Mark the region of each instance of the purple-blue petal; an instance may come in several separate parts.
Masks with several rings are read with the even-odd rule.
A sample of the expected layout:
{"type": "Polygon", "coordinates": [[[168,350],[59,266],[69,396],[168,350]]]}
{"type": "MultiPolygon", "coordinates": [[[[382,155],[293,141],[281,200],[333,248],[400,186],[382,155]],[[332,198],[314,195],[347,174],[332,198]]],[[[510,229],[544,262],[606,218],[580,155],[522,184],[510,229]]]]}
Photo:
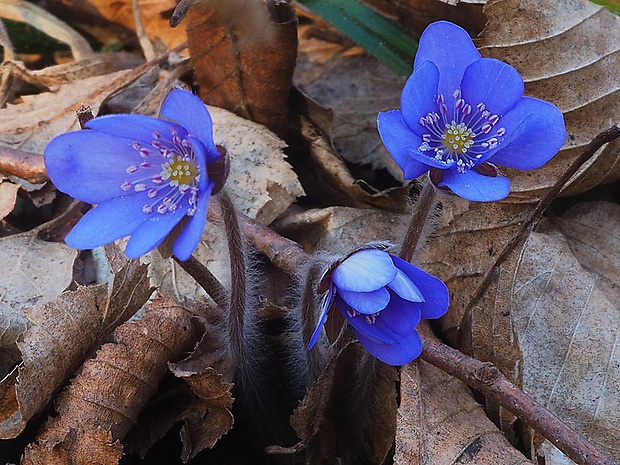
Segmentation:
{"type": "Polygon", "coordinates": [[[382,287],[374,291],[366,292],[351,292],[340,289],[338,294],[350,307],[363,314],[374,314],[384,309],[390,301],[390,293],[386,288],[382,287]]]}
{"type": "Polygon", "coordinates": [[[398,269],[396,278],[387,286],[398,295],[405,300],[413,302],[424,302],[424,297],[420,290],[416,285],[402,270],[398,269]]]}
{"type": "Polygon", "coordinates": [[[327,320],[328,313],[332,303],[334,295],[333,289],[334,288],[330,286],[326,299],[323,305],[321,313],[315,330],[311,336],[307,348],[310,349],[314,346],[327,320]]]}
{"type": "Polygon", "coordinates": [[[200,175],[199,184],[199,188],[202,192],[209,186],[210,182],[207,165],[208,156],[207,151],[204,146],[200,140],[192,136],[188,136],[188,140],[192,146],[195,156],[196,160],[198,163],[198,168],[200,175]]]}
{"type": "Polygon", "coordinates": [[[376,290],[385,286],[395,278],[397,272],[395,267],[389,256],[386,252],[376,249],[366,249],[355,252],[338,265],[331,275],[331,279],[335,286],[340,290],[356,292],[368,292],[376,290]]]}
{"type": "Polygon", "coordinates": [[[139,164],[141,159],[137,151],[133,148],[128,140],[92,131],[78,131],[63,134],[53,139],[46,147],[44,156],[46,169],[49,177],[59,190],[77,199],[90,203],[98,204],[110,199],[128,194],[119,187],[128,178],[127,170],[130,166],[139,164]]]}
{"type": "Polygon", "coordinates": [[[435,157],[431,155],[435,152],[431,151],[425,152],[421,152],[417,150],[412,147],[410,152],[410,156],[417,162],[425,164],[431,167],[440,169],[445,170],[449,169],[455,165],[455,160],[446,160],[434,158],[435,157]]]}
{"type": "Polygon", "coordinates": [[[404,179],[414,179],[430,170],[429,166],[414,160],[411,156],[411,147],[419,147],[422,143],[422,139],[418,136],[408,127],[403,118],[400,110],[394,110],[386,112],[382,112],[378,114],[377,121],[378,130],[382,140],[386,148],[394,160],[403,171],[404,179]]]}
{"type": "Polygon", "coordinates": [[[488,111],[499,116],[504,115],[522,98],[524,89],[523,79],[515,68],[505,63],[495,59],[486,58],[477,61],[468,66],[464,73],[461,85],[462,98],[474,108],[480,103],[484,103],[488,111]]]}
{"type": "Polygon", "coordinates": [[[427,319],[438,318],[442,316],[447,312],[449,305],[449,292],[445,284],[440,279],[401,259],[395,256],[391,256],[396,267],[401,271],[406,274],[411,281],[415,283],[422,293],[424,297],[424,301],[416,304],[421,313],[421,319],[427,319]]]}
{"type": "Polygon", "coordinates": [[[400,338],[396,344],[387,344],[378,342],[373,338],[368,336],[360,330],[353,328],[353,330],[361,344],[375,357],[387,364],[395,366],[407,365],[420,356],[423,346],[420,338],[415,330],[408,334],[400,338]]]}
{"type": "Polygon", "coordinates": [[[187,134],[186,130],[177,124],[167,121],[149,116],[133,114],[116,114],[114,115],[107,115],[95,118],[86,123],[87,128],[101,133],[142,143],[144,147],[152,151],[152,153],[158,153],[157,149],[151,146],[154,139],[154,133],[160,133],[163,140],[170,140],[174,130],[180,138],[185,138],[187,134]]]}
{"type": "Polygon", "coordinates": [[[78,249],[90,249],[104,245],[131,234],[134,230],[147,220],[148,216],[142,213],[142,208],[149,200],[144,192],[123,197],[119,197],[104,202],[87,212],[65,238],[65,242],[71,247],[78,249]]]}
{"type": "Polygon", "coordinates": [[[440,21],[430,24],[424,31],[420,39],[414,63],[414,70],[418,69],[424,63],[430,61],[436,65],[440,75],[438,87],[438,93],[443,94],[446,99],[450,98],[459,87],[466,68],[472,63],[482,58],[466,31],[455,24],[445,21],[440,21]]]}
{"type": "Polygon", "coordinates": [[[423,136],[428,131],[419,122],[420,118],[438,110],[437,97],[437,88],[439,80],[439,71],[434,63],[430,62],[424,62],[410,75],[403,89],[401,96],[401,110],[404,120],[411,130],[419,136],[423,136]]]}
{"type": "Polygon", "coordinates": [[[517,135],[509,143],[500,146],[499,150],[489,159],[492,163],[511,168],[526,170],[538,168],[551,159],[562,147],[566,139],[566,132],[563,115],[559,109],[550,103],[530,97],[524,97],[498,123],[507,129],[507,137],[510,136],[509,129],[517,135]]]}
{"type": "Polygon", "coordinates": [[[185,128],[192,135],[201,141],[205,148],[208,156],[207,162],[211,163],[220,157],[213,141],[213,133],[211,117],[205,104],[196,96],[190,92],[179,89],[175,89],[170,92],[164,101],[160,112],[161,116],[168,119],[176,122],[185,128]]]}
{"type": "Polygon", "coordinates": [[[125,249],[125,255],[129,258],[138,258],[152,250],[160,244],[172,230],[183,218],[187,212],[188,206],[186,202],[179,204],[178,208],[173,212],[169,212],[164,214],[152,213],[146,221],[133,231],[125,249]]]}
{"type": "Polygon", "coordinates": [[[199,196],[194,216],[190,217],[187,224],[178,237],[172,247],[172,252],[179,260],[184,261],[188,260],[198,245],[205,228],[207,215],[208,205],[210,194],[214,184],[212,182],[204,193],[203,191],[199,196]]]}
{"type": "Polygon", "coordinates": [[[510,182],[507,178],[499,176],[495,177],[484,176],[472,170],[468,170],[463,173],[459,173],[456,169],[451,169],[443,172],[442,180],[437,187],[447,186],[453,192],[460,197],[474,201],[489,202],[503,199],[510,193],[510,182]]]}

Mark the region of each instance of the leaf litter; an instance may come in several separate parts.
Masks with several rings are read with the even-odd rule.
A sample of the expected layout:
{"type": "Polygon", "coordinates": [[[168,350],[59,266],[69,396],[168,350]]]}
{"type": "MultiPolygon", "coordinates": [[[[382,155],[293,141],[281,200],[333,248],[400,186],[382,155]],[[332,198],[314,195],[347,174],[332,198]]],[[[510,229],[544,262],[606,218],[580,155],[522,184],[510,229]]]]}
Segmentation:
{"type": "MultiPolygon", "coordinates": [[[[478,287],[542,194],[597,132],[618,121],[617,38],[618,18],[586,2],[529,5],[524,8],[515,0],[497,0],[483,7],[488,23],[479,43],[482,53],[512,63],[525,77],[527,94],[550,100],[564,111],[570,136],[563,151],[541,171],[509,173],[516,190],[507,201],[495,204],[476,204],[445,197],[433,232],[417,259],[426,269],[449,283],[454,305],[442,324],[444,336],[480,359],[491,361],[617,459],[617,382],[614,312],[618,305],[615,225],[618,205],[580,206],[543,224],[512,252],[487,290],[478,287]],[[515,21],[517,9],[528,21],[515,21]]],[[[49,422],[28,450],[23,463],[38,463],[36,454],[57,453],[61,460],[93,460],[86,452],[95,451],[99,463],[117,463],[124,436],[144,456],[158,438],[163,437],[176,421],[181,421],[182,461],[191,460],[200,450],[214,446],[233,424],[230,365],[218,333],[217,311],[203,306],[199,316],[168,300],[165,308],[181,312],[163,319],[181,333],[189,327],[194,335],[178,346],[178,352],[157,355],[157,370],[148,371],[143,342],[136,342],[132,369],[128,371],[127,338],[137,328],[162,331],[153,303],[140,320],[117,328],[116,345],[102,344],[111,331],[136,312],[151,294],[146,265],[124,263],[117,254],[113,283],[79,288],[56,297],[71,284],[73,255],[65,261],[64,281],[55,274],[44,277],[55,282],[47,303],[15,313],[22,319],[8,339],[13,341],[27,328],[8,363],[22,362],[2,381],[2,437],[16,437],[26,424],[62,387],[81,365],[81,372],[56,399],[57,417],[49,422]],[[156,378],[147,389],[133,391],[127,399],[125,421],[98,422],[120,406],[81,382],[89,376],[119,383],[109,389],[130,389],[138,384],[123,378],[131,371],[156,378]],[[157,389],[171,359],[172,394],[183,391],[177,411],[157,420],[140,420],[137,414],[164,404],[165,392],[157,389]],[[97,398],[94,423],[84,423],[79,402],[97,398]],[[135,422],[153,426],[157,437],[139,440],[139,428],[126,435],[135,422]],[[200,339],[194,332],[203,333],[202,341],[185,361],[177,361],[200,339]]],[[[360,66],[340,71],[342,44],[336,44],[328,66],[329,83],[319,70],[321,59],[299,65],[297,81],[316,84],[303,89],[334,110],[334,126],[306,119],[302,139],[313,146],[311,153],[324,177],[300,172],[304,189],[284,157],[285,143],[263,127],[213,108],[216,138],[231,153],[230,185],[234,202],[241,211],[267,224],[286,213],[275,225],[312,249],[345,253],[360,242],[378,240],[400,241],[406,217],[368,207],[404,212],[408,205],[404,190],[388,193],[362,185],[341,158],[394,171],[386,160],[373,128],[375,107],[395,108],[399,84],[358,51],[348,57],[360,66]],[[300,212],[289,208],[306,189],[323,209],[300,212]],[[317,195],[327,186],[338,204],[366,209],[334,207],[329,195],[317,195]],[[348,85],[350,92],[329,93],[329,88],[348,85]]],[[[402,369],[400,380],[398,415],[393,425],[388,414],[397,407],[392,376],[384,378],[375,408],[391,406],[376,419],[366,411],[347,419],[342,411],[367,397],[338,396],[338,389],[356,384],[346,376],[356,369],[333,369],[360,348],[353,343],[327,368],[332,378],[315,384],[296,414],[298,431],[312,457],[363,456],[371,463],[383,463],[396,436],[394,463],[530,463],[511,446],[462,384],[423,362],[402,369]],[[383,425],[375,431],[379,439],[364,451],[356,450],[354,444],[338,444],[326,432],[346,423],[353,438],[369,437],[368,425],[383,425]],[[314,412],[298,423],[303,410],[314,412]]],[[[95,61],[98,77],[84,77],[77,61],[79,82],[67,70],[65,81],[42,80],[14,67],[14,74],[56,93],[27,96],[16,106],[0,110],[4,144],[41,154],[48,139],[75,126],[72,107],[88,100],[96,111],[122,81],[109,85],[115,75],[95,61]]],[[[605,146],[572,180],[565,193],[576,193],[618,178],[618,141],[605,146]]],[[[197,285],[170,264],[159,266],[156,258],[148,266],[151,281],[183,302],[200,294],[197,285]]],[[[198,256],[227,284],[227,266],[220,227],[206,231],[198,256]]],[[[162,4],[141,14],[159,25],[146,31],[152,39],[165,29],[161,13],[175,6],[162,4]]],[[[513,435],[514,419],[488,405],[488,413],[513,435]]],[[[416,22],[411,5],[401,2],[395,7],[410,25],[416,22]]],[[[126,12],[114,19],[110,10],[103,17],[133,27],[126,12]]],[[[298,166],[294,151],[300,148],[287,137],[289,161],[298,166]]],[[[245,89],[240,101],[256,104],[254,90],[245,89]]],[[[543,454],[539,438],[533,438],[528,453],[543,454]]],[[[300,50],[311,55],[314,43],[303,36],[300,50]]],[[[276,114],[289,113],[281,89],[276,114]]],[[[283,136],[288,131],[281,122],[271,127],[283,136]]],[[[59,245],[39,240],[43,248],[59,245]]],[[[435,15],[444,8],[429,5],[435,15]]],[[[209,67],[194,65],[196,73],[209,67]]]]}

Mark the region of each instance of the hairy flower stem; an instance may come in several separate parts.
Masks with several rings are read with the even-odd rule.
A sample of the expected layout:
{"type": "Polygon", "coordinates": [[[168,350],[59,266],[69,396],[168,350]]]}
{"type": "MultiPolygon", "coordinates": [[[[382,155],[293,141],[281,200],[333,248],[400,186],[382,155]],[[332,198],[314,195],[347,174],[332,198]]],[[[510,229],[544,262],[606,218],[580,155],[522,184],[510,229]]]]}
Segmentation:
{"type": "Polygon", "coordinates": [[[215,302],[220,307],[224,309],[228,308],[227,291],[217,278],[213,275],[209,269],[193,256],[192,256],[186,261],[182,261],[174,257],[175,261],[180,265],[182,269],[195,279],[196,281],[215,302]]]}
{"type": "MultiPolygon", "coordinates": [[[[420,358],[448,373],[486,395],[491,396],[500,405],[508,409],[552,442],[563,452],[580,465],[616,465],[584,437],[572,429],[560,419],[505,378],[494,365],[474,359],[440,342],[429,330],[420,332],[424,348],[420,358]]],[[[245,237],[275,265],[287,272],[293,273],[305,264],[309,257],[298,244],[280,236],[268,228],[242,216],[242,229],[245,237]]],[[[612,134],[616,135],[620,132],[616,127],[612,134]]],[[[423,321],[419,326],[421,330],[426,325],[423,321]]]]}
{"type": "MultiPolygon", "coordinates": [[[[313,263],[307,271],[307,277],[304,285],[301,309],[301,317],[302,335],[304,346],[308,347],[312,335],[317,325],[317,302],[317,297],[316,286],[318,281],[324,270],[324,263],[313,263]]],[[[307,358],[311,376],[313,380],[317,379],[326,368],[329,356],[325,347],[320,340],[311,348],[307,352],[307,358]]]]}
{"type": "Polygon", "coordinates": [[[424,231],[428,224],[428,219],[431,212],[436,204],[437,194],[436,190],[430,181],[430,179],[426,179],[423,184],[422,189],[414,206],[408,229],[402,244],[399,257],[408,262],[411,262],[424,231]]]}
{"type": "Polygon", "coordinates": [[[229,304],[229,324],[228,328],[232,354],[238,367],[243,362],[246,301],[246,264],[242,238],[236,211],[229,196],[223,189],[219,194],[222,216],[228,240],[230,263],[230,270],[231,286],[229,304]]]}

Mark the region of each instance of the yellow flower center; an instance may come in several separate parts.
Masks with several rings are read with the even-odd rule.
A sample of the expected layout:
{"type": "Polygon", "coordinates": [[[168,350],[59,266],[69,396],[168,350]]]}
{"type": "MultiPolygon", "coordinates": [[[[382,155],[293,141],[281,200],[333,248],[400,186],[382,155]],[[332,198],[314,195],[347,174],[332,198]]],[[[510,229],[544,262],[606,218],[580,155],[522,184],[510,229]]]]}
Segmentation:
{"type": "Polygon", "coordinates": [[[465,154],[474,144],[474,139],[477,135],[463,123],[457,123],[453,121],[451,123],[446,125],[444,133],[441,137],[443,146],[451,153],[456,154],[465,154]]]}
{"type": "Polygon", "coordinates": [[[192,161],[185,160],[178,156],[174,156],[170,161],[162,165],[162,176],[164,180],[169,180],[171,185],[175,186],[180,185],[184,185],[188,186],[192,184],[198,174],[198,166],[192,161]]]}

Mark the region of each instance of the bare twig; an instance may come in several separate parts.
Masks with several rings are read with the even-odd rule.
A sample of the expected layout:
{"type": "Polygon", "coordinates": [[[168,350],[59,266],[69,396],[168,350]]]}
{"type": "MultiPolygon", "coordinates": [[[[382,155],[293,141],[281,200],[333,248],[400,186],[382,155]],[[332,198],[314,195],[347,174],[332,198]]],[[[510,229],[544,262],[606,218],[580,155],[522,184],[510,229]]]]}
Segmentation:
{"type": "Polygon", "coordinates": [[[156,53],[152,44],[145,31],[143,23],[138,0],[132,0],[132,6],[136,31],[137,36],[145,58],[149,61],[156,57],[156,53]]]}
{"type": "Polygon", "coordinates": [[[7,175],[13,175],[32,183],[37,184],[46,182],[48,179],[44,164],[43,156],[0,145],[0,173],[7,175]]]}
{"type": "Polygon", "coordinates": [[[491,363],[478,361],[442,343],[433,336],[421,333],[423,348],[421,358],[467,384],[502,406],[520,418],[523,422],[537,431],[550,441],[572,460],[581,465],[616,465],[590,443],[584,436],[572,429],[553,413],[514,385],[491,363]]]}
{"type": "MultiPolygon", "coordinates": [[[[570,458],[580,465],[617,465],[596,449],[582,434],[573,430],[557,416],[526,394],[504,377],[494,365],[474,359],[442,343],[433,337],[423,336],[423,350],[421,358],[455,377],[488,396],[500,405],[513,413],[553,443],[570,458]]],[[[293,273],[305,264],[309,257],[298,244],[280,236],[268,228],[244,216],[242,220],[242,230],[247,239],[279,268],[288,273],[293,273]]]]}

